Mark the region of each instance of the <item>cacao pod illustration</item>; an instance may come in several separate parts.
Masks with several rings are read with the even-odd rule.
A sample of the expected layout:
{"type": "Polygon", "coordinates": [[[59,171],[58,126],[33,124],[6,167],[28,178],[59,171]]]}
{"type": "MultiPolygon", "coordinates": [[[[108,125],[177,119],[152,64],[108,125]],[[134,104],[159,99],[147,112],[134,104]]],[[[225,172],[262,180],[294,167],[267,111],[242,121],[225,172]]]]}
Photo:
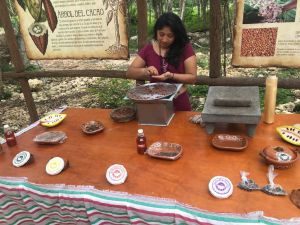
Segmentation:
{"type": "Polygon", "coordinates": [[[28,29],[30,35],[32,39],[36,46],[43,55],[45,54],[47,48],[48,42],[48,30],[45,25],[44,25],[40,23],[32,23],[28,29]]]}
{"type": "Polygon", "coordinates": [[[42,0],[45,10],[48,22],[48,24],[52,32],[54,32],[55,29],[57,25],[57,16],[53,6],[50,0],[42,0]]]}
{"type": "Polygon", "coordinates": [[[25,0],[25,4],[29,12],[36,22],[45,22],[47,20],[45,12],[42,8],[41,5],[42,4],[41,0],[25,0]]]}

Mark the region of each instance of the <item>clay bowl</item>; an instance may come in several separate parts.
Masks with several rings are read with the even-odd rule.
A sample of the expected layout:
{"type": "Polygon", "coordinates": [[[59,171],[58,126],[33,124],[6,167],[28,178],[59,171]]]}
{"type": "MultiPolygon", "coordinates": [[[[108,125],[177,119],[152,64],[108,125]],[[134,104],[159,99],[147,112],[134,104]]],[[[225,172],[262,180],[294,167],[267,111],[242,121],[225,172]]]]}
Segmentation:
{"type": "Polygon", "coordinates": [[[248,147],[248,141],[246,137],[241,135],[222,134],[218,134],[214,136],[211,142],[214,147],[219,149],[222,150],[237,151],[241,151],[248,147]]]}
{"type": "Polygon", "coordinates": [[[263,157],[267,164],[273,164],[275,168],[280,169],[285,169],[289,168],[294,165],[294,164],[298,159],[298,155],[296,151],[287,147],[279,146],[268,146],[265,148],[259,153],[261,157],[263,157]]]}
{"type": "Polygon", "coordinates": [[[111,119],[115,121],[116,122],[128,122],[134,120],[136,117],[136,110],[134,108],[126,106],[122,106],[124,107],[120,107],[113,110],[110,114],[111,119]]]}
{"type": "Polygon", "coordinates": [[[93,134],[98,133],[104,130],[104,126],[100,121],[96,121],[92,120],[82,124],[81,127],[82,131],[87,134],[93,134]]]}

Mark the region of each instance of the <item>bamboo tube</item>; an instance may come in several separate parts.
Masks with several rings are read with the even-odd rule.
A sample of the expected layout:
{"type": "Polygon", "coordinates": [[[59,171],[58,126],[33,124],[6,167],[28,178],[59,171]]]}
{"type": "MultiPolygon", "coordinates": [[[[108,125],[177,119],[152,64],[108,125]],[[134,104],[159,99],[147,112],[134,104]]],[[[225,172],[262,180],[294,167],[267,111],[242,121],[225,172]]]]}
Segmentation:
{"type": "Polygon", "coordinates": [[[278,78],[275,76],[268,76],[266,80],[266,85],[264,103],[264,122],[270,124],[274,122],[275,113],[276,101],[277,88],[278,78]]]}

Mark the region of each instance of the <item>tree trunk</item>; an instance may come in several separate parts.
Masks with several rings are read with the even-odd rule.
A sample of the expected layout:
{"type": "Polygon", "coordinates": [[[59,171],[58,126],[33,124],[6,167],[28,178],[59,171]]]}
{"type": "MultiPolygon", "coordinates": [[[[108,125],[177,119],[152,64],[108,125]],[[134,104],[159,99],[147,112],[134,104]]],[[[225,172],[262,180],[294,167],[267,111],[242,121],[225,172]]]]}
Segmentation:
{"type": "Polygon", "coordinates": [[[172,11],[173,5],[173,4],[172,0],[167,0],[166,5],[166,11],[168,12],[172,12],[173,10],[172,11]]]}
{"type": "Polygon", "coordinates": [[[152,0],[152,5],[154,12],[155,19],[159,19],[157,18],[161,15],[160,8],[160,0],[152,0]]]}
{"type": "Polygon", "coordinates": [[[180,16],[181,20],[183,20],[185,9],[186,0],[180,0],[180,16]]]}
{"type": "Polygon", "coordinates": [[[146,0],[138,0],[137,3],[138,21],[137,27],[138,31],[138,49],[140,49],[146,44],[147,40],[147,2],[146,0]]]}
{"type": "Polygon", "coordinates": [[[203,21],[204,27],[207,23],[207,18],[206,14],[208,2],[208,0],[201,0],[202,4],[200,5],[203,7],[201,7],[203,19],[203,21]]]}
{"type": "Polygon", "coordinates": [[[201,30],[201,15],[200,11],[201,3],[200,5],[201,1],[199,0],[197,0],[197,18],[199,25],[199,30],[201,30]]]}
{"type": "Polygon", "coordinates": [[[210,0],[210,32],[209,36],[210,42],[210,63],[209,67],[210,75],[209,73],[210,78],[217,78],[221,76],[221,26],[220,28],[221,20],[221,5],[219,0],[210,0]]]}

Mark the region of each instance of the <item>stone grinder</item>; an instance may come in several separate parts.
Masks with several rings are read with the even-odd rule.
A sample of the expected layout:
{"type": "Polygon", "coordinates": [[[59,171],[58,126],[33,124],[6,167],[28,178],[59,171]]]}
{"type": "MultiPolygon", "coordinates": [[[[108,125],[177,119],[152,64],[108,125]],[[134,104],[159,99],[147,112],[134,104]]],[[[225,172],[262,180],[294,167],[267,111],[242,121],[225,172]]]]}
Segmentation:
{"type": "Polygon", "coordinates": [[[248,136],[253,136],[258,123],[259,123],[261,115],[260,107],[259,90],[258,86],[246,86],[242,87],[232,86],[210,86],[207,97],[202,114],[203,122],[207,125],[205,126],[207,134],[211,134],[214,132],[215,124],[220,123],[237,123],[246,124],[248,136]]]}

